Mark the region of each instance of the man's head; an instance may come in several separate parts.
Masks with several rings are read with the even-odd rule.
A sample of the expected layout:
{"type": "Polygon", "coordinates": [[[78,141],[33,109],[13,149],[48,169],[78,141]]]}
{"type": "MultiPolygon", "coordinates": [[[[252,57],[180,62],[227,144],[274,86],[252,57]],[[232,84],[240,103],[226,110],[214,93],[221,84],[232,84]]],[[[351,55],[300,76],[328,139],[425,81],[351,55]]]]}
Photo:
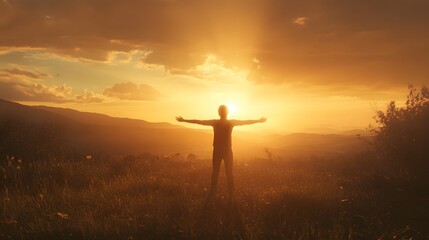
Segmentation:
{"type": "Polygon", "coordinates": [[[218,109],[218,113],[221,119],[226,119],[228,114],[228,110],[227,106],[223,105],[220,105],[218,109]]]}

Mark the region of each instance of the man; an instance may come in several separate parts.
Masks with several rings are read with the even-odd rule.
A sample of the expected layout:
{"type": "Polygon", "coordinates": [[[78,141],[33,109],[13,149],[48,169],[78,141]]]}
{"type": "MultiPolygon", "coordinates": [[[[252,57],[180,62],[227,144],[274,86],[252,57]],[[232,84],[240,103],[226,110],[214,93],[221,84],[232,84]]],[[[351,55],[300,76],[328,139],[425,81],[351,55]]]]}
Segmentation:
{"type": "Polygon", "coordinates": [[[238,126],[265,122],[267,118],[261,118],[257,120],[227,120],[228,113],[228,109],[225,105],[221,105],[218,110],[218,112],[220,119],[209,120],[205,120],[185,119],[182,116],[176,117],[176,121],[198,124],[208,126],[212,126],[214,131],[213,150],[213,169],[211,181],[211,188],[209,194],[209,199],[213,198],[216,192],[216,190],[219,172],[222,159],[224,160],[225,164],[228,186],[229,193],[231,198],[233,191],[233,157],[231,137],[232,131],[234,126],[238,126]]]}

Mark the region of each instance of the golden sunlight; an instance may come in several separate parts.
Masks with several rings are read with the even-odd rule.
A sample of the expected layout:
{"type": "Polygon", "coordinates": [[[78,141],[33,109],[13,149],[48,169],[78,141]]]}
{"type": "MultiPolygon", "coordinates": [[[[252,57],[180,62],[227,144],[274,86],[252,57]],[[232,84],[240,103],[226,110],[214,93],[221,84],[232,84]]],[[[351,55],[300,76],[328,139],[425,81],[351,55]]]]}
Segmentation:
{"type": "Polygon", "coordinates": [[[234,116],[237,112],[238,108],[237,104],[236,104],[233,102],[228,102],[226,105],[228,108],[230,116],[234,116]]]}
{"type": "Polygon", "coordinates": [[[429,191],[429,139],[429,67],[429,1],[373,0],[351,1],[251,0],[182,0],[62,1],[0,0],[0,190],[0,239],[248,239],[392,239],[398,236],[409,239],[429,239],[429,191]]]}

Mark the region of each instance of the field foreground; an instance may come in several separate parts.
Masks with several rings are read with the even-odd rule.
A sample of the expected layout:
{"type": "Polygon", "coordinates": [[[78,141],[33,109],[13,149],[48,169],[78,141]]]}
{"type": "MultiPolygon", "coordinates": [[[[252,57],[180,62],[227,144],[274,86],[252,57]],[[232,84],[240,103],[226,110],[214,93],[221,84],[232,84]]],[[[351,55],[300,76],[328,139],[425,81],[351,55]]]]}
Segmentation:
{"type": "Polygon", "coordinates": [[[112,239],[394,239],[427,239],[429,235],[429,197],[428,184],[400,174],[394,174],[377,162],[371,153],[352,157],[331,159],[281,160],[270,155],[265,159],[255,159],[235,162],[234,170],[236,185],[236,192],[231,202],[227,196],[225,173],[223,167],[220,176],[218,197],[211,203],[206,200],[211,171],[210,160],[197,158],[192,155],[185,157],[179,154],[170,156],[154,156],[150,154],[120,158],[105,156],[78,156],[70,160],[55,158],[29,162],[12,157],[3,158],[0,165],[1,199],[0,220],[0,238],[81,239],[107,238],[112,239]]]}

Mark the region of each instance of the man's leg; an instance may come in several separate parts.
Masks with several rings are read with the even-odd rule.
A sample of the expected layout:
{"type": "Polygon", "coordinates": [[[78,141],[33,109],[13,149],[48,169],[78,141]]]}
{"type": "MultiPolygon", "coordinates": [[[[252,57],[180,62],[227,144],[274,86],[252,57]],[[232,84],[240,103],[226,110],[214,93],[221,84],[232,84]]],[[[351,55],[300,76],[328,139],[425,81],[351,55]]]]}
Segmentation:
{"type": "Polygon", "coordinates": [[[225,153],[224,161],[225,159],[225,166],[227,178],[228,188],[230,196],[232,196],[234,188],[233,171],[233,154],[232,150],[227,150],[229,151],[225,153]]]}
{"type": "Polygon", "coordinates": [[[209,194],[209,198],[213,198],[215,196],[216,192],[217,185],[220,168],[222,157],[221,153],[217,150],[215,149],[213,150],[212,169],[211,186],[209,194]]]}

